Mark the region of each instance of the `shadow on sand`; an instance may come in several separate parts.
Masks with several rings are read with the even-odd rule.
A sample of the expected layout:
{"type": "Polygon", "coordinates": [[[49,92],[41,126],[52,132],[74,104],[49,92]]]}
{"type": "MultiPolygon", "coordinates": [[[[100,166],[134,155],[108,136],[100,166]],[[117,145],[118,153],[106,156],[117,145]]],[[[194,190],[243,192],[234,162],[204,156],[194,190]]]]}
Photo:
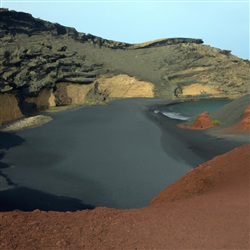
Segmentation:
{"type": "Polygon", "coordinates": [[[39,191],[23,187],[13,188],[14,189],[5,190],[0,192],[0,201],[1,199],[0,207],[0,211],[10,211],[14,210],[31,211],[37,209],[45,211],[61,211],[59,212],[74,211],[88,209],[93,209],[94,206],[83,204],[80,200],[66,197],[62,196],[58,196],[39,191]]]}
{"type": "MultiPolygon", "coordinates": [[[[10,167],[8,164],[1,162],[1,160],[4,156],[5,155],[4,150],[8,150],[11,148],[22,144],[25,140],[19,136],[18,136],[13,133],[8,133],[0,132],[0,179],[1,177],[5,179],[7,184],[11,186],[15,186],[15,185],[8,176],[3,173],[2,173],[1,169],[7,168],[10,167]]],[[[1,192],[1,188],[0,190],[1,192]]]]}
{"type": "Polygon", "coordinates": [[[19,136],[13,133],[6,133],[0,132],[0,172],[0,177],[5,179],[10,189],[4,190],[0,190],[0,211],[10,211],[14,210],[31,211],[37,209],[45,211],[53,210],[54,211],[63,211],[61,212],[69,211],[73,211],[87,209],[93,209],[94,206],[83,204],[80,200],[66,197],[62,196],[58,196],[35,190],[23,187],[17,187],[15,183],[6,175],[2,173],[1,169],[10,167],[8,164],[1,162],[1,159],[5,156],[4,150],[8,150],[13,147],[23,144],[25,140],[19,136]]]}

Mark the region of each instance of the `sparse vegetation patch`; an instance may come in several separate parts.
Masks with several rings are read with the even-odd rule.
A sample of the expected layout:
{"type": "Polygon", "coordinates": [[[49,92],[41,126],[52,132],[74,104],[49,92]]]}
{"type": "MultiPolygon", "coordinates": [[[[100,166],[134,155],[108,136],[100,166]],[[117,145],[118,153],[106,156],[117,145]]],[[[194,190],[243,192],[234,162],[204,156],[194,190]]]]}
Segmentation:
{"type": "Polygon", "coordinates": [[[211,123],[212,126],[220,126],[222,123],[218,120],[212,120],[211,123]]]}

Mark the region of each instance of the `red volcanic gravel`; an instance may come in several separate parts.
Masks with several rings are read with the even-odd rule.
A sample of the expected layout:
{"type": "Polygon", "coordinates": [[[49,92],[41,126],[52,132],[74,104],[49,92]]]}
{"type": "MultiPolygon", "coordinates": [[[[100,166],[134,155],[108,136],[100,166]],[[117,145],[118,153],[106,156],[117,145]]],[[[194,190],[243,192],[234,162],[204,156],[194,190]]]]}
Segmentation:
{"type": "Polygon", "coordinates": [[[176,125],[181,128],[190,129],[198,130],[207,129],[213,127],[211,123],[211,120],[208,112],[204,112],[200,114],[196,119],[192,125],[188,126],[181,124],[176,125]]]}
{"type": "Polygon", "coordinates": [[[215,158],[192,170],[162,192],[151,202],[150,206],[141,209],[123,210],[104,208],[74,212],[45,212],[37,210],[30,212],[15,211],[9,212],[1,212],[0,243],[0,249],[125,249],[250,249],[249,240],[249,179],[250,157],[250,143],[215,158]]]}

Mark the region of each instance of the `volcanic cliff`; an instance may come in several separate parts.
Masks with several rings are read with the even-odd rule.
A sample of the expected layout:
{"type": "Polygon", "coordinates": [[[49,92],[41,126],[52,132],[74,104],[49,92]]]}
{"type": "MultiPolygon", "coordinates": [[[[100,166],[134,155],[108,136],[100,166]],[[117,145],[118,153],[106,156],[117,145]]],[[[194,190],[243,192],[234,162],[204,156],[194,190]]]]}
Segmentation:
{"type": "Polygon", "coordinates": [[[163,39],[137,44],[130,44],[108,40],[88,34],[78,32],[73,28],[65,27],[56,23],[52,23],[35,18],[26,13],[0,9],[0,99],[1,115],[0,124],[8,122],[38,110],[57,105],[81,104],[87,101],[94,102],[117,98],[138,97],[158,97],[172,99],[195,97],[226,97],[235,98],[245,95],[248,91],[250,79],[250,64],[248,60],[243,60],[233,55],[227,50],[223,50],[204,45],[202,39],[177,38],[163,39]]]}

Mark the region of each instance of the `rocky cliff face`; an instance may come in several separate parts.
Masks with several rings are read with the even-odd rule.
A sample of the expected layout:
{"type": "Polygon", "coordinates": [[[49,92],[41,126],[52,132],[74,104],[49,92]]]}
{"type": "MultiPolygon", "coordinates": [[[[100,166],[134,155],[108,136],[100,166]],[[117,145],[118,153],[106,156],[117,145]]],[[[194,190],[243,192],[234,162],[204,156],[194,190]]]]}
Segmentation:
{"type": "Polygon", "coordinates": [[[10,94],[6,93],[5,94],[1,94],[0,99],[0,124],[5,124],[3,123],[9,122],[16,119],[23,117],[23,115],[19,108],[17,100],[14,94],[10,94]]]}
{"type": "MultiPolygon", "coordinates": [[[[40,110],[39,102],[35,100],[43,89],[54,95],[57,105],[61,105],[75,103],[74,98],[57,98],[61,95],[62,83],[79,89],[79,85],[88,86],[83,88],[83,97],[76,97],[81,103],[86,101],[86,91],[93,91],[98,99],[105,99],[105,95],[101,98],[102,92],[92,90],[97,80],[108,74],[108,78],[122,74],[144,81],[152,83],[154,87],[154,96],[173,99],[194,96],[210,96],[235,97],[241,96],[247,93],[250,81],[249,71],[250,67],[249,61],[245,61],[235,56],[231,55],[230,51],[221,50],[204,45],[201,39],[176,38],[168,39],[161,39],[140,44],[131,44],[107,40],[89,34],[79,33],[75,29],[37,19],[26,13],[2,10],[0,18],[0,93],[11,93],[15,95],[23,112],[31,107],[30,100],[34,100],[33,107],[40,110]]],[[[72,95],[72,87],[65,87],[66,91],[70,88],[72,95]]],[[[142,89],[141,96],[145,96],[142,89]]]]}

